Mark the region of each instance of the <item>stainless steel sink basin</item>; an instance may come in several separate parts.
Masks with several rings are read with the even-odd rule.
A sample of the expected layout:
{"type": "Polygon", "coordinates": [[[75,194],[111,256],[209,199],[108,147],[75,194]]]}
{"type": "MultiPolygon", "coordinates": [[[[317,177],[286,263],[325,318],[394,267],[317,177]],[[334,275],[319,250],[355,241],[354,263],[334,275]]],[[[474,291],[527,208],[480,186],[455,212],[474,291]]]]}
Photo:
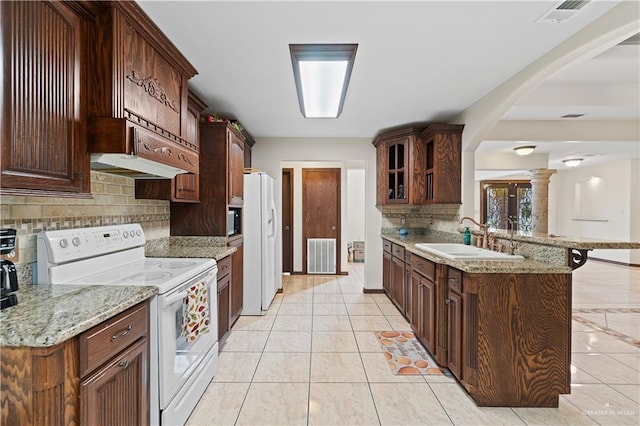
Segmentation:
{"type": "Polygon", "coordinates": [[[452,243],[416,243],[415,246],[419,249],[427,251],[440,256],[454,260],[477,260],[488,261],[493,260],[497,261],[516,260],[522,260],[525,258],[520,255],[510,255],[468,245],[452,243]]]}

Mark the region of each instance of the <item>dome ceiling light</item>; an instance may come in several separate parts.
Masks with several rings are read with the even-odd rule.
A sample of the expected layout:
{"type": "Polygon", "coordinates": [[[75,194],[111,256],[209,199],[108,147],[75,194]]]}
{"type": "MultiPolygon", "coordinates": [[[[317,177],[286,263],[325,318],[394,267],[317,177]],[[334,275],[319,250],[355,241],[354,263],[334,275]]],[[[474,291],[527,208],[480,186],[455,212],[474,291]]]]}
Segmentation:
{"type": "Polygon", "coordinates": [[[563,160],[563,162],[566,166],[571,167],[575,167],[579,165],[583,160],[583,158],[570,158],[572,159],[567,159],[563,160]]]}
{"type": "Polygon", "coordinates": [[[534,150],[535,150],[536,146],[532,146],[530,145],[528,146],[520,146],[513,148],[515,152],[519,155],[523,156],[531,154],[534,150]]]}

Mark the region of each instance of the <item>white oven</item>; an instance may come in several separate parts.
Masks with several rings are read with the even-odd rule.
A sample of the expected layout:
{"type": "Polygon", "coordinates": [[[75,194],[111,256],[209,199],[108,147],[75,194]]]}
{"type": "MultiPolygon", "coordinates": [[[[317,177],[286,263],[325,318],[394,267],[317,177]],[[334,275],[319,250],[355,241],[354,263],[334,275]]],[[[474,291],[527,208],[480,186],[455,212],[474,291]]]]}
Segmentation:
{"type": "Polygon", "coordinates": [[[217,322],[212,319],[217,318],[217,287],[216,270],[209,270],[196,277],[185,284],[158,298],[159,313],[159,355],[161,392],[160,393],[160,406],[164,407],[162,423],[170,425],[185,423],[181,415],[185,406],[193,402],[197,402],[210,382],[206,380],[193,380],[190,384],[189,379],[196,379],[199,366],[211,364],[211,358],[217,358],[218,347],[217,340],[217,322]],[[189,321],[188,301],[190,288],[201,283],[206,289],[209,321],[206,333],[200,333],[195,341],[190,342],[184,330],[185,321],[189,321]]]}
{"type": "Polygon", "coordinates": [[[150,337],[150,424],[176,425],[184,424],[215,374],[218,360],[217,323],[217,265],[214,259],[186,258],[146,258],[144,254],[145,237],[139,224],[40,232],[37,239],[37,284],[90,284],[103,285],[156,286],[159,294],[151,300],[150,337]]]}

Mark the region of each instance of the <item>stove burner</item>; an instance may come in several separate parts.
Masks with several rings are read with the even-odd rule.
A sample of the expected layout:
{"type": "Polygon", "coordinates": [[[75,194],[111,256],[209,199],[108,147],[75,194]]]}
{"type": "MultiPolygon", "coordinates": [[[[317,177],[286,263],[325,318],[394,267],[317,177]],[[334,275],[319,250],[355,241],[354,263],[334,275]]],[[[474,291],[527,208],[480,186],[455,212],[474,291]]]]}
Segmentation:
{"type": "Polygon", "coordinates": [[[167,269],[175,269],[190,268],[198,264],[195,262],[188,261],[174,262],[168,261],[170,262],[164,262],[159,265],[158,264],[158,268],[167,269]]]}
{"type": "Polygon", "coordinates": [[[147,271],[145,272],[141,272],[124,278],[124,281],[133,282],[146,282],[159,281],[159,280],[172,278],[172,274],[168,272],[154,271],[147,271]]]}

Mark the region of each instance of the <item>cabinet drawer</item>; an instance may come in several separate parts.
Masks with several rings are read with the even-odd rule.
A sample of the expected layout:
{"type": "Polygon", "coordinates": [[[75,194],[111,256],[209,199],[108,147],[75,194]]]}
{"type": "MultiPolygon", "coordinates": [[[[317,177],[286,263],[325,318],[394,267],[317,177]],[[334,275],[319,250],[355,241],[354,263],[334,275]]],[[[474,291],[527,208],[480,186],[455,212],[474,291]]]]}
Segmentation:
{"type": "Polygon", "coordinates": [[[461,293],[462,289],[462,274],[459,270],[449,267],[448,270],[448,285],[451,290],[461,293]]]}
{"type": "Polygon", "coordinates": [[[412,255],[411,261],[413,269],[419,273],[432,281],[435,281],[435,263],[418,256],[412,255]]]}
{"type": "Polygon", "coordinates": [[[83,377],[88,373],[92,371],[133,343],[141,337],[148,334],[149,311],[148,302],[133,307],[128,310],[81,334],[79,343],[80,365],[80,376],[83,377]]]}
{"type": "Polygon", "coordinates": [[[227,275],[231,272],[231,256],[227,256],[217,262],[217,269],[218,267],[217,275],[217,279],[218,281],[222,278],[227,275]]]}
{"type": "Polygon", "coordinates": [[[383,239],[383,251],[390,253],[392,252],[392,244],[390,241],[386,240],[383,239]]]}
{"type": "Polygon", "coordinates": [[[392,255],[396,257],[404,260],[405,252],[405,248],[402,246],[394,243],[393,245],[392,243],[392,255]]]}

